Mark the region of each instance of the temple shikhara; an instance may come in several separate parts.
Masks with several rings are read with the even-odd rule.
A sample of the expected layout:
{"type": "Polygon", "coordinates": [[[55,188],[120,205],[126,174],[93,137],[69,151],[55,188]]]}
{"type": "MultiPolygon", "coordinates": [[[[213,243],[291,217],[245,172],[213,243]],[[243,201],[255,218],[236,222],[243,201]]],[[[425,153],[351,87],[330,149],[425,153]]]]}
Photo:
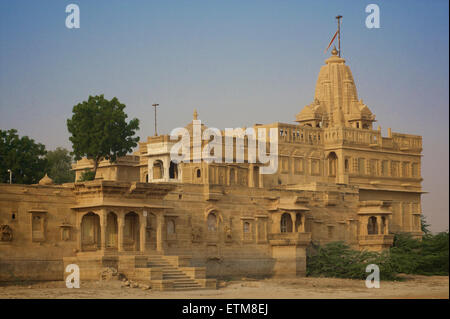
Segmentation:
{"type": "MultiPolygon", "coordinates": [[[[153,289],[190,289],[216,287],[216,278],[239,276],[304,276],[306,271],[306,250],[311,243],[324,244],[334,241],[344,241],[355,249],[381,251],[393,244],[393,233],[407,232],[417,238],[421,238],[421,172],[422,136],[395,133],[389,128],[386,136],[382,136],[380,126],[374,127],[375,115],[358,95],[352,71],[334,48],[331,55],[320,69],[312,102],[299,111],[293,123],[255,124],[254,128],[276,128],[278,135],[278,171],[273,174],[260,174],[260,165],[246,160],[242,163],[209,163],[205,161],[175,164],[171,161],[170,150],[175,142],[167,135],[148,137],[133,154],[120,158],[114,163],[104,160],[99,165],[95,180],[57,185],[46,175],[38,185],[0,184],[0,280],[64,280],[66,264],[78,264],[82,280],[97,279],[104,267],[112,267],[129,278],[150,282],[153,289]]],[[[83,159],[73,165],[78,180],[82,172],[93,167],[91,160],[83,159]]],[[[202,115],[195,112],[193,121],[187,124],[186,129],[192,131],[194,121],[202,115]]]]}

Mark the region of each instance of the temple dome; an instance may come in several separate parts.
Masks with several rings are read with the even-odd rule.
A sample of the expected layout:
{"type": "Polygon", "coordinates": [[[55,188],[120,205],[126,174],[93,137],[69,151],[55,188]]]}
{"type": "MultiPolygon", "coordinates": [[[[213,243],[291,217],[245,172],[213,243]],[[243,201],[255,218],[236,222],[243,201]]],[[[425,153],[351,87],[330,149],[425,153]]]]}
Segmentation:
{"type": "Polygon", "coordinates": [[[332,54],[329,58],[325,60],[325,64],[320,69],[315,89],[314,101],[312,104],[305,106],[303,110],[296,115],[296,121],[300,123],[305,123],[317,118],[320,114],[329,126],[352,126],[352,121],[366,121],[370,122],[374,121],[375,117],[367,106],[358,100],[357,90],[351,70],[345,63],[345,59],[337,56],[337,50],[333,49],[332,54]]]}
{"type": "Polygon", "coordinates": [[[53,180],[49,177],[48,176],[46,173],[45,176],[39,181],[39,185],[53,185],[53,180]]]}

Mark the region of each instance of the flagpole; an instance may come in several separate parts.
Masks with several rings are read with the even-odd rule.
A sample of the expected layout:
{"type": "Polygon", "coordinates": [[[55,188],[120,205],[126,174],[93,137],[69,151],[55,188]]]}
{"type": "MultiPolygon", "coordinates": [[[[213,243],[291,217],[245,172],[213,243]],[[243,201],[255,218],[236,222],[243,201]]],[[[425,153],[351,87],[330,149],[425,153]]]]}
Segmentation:
{"type": "Polygon", "coordinates": [[[336,18],[338,22],[338,49],[339,57],[341,57],[341,53],[340,38],[340,20],[342,17],[343,16],[340,15],[336,16],[336,18]]]}

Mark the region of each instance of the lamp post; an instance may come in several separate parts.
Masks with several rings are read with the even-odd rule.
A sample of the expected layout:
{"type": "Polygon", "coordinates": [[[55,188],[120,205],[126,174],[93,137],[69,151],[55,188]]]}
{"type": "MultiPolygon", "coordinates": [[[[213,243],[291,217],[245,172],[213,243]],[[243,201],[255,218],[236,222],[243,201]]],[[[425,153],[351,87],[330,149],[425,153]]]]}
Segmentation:
{"type": "Polygon", "coordinates": [[[157,103],[151,105],[154,107],[154,111],[155,115],[154,117],[155,125],[155,136],[157,136],[157,122],[156,111],[156,107],[160,105],[159,104],[155,104],[157,103]]]}
{"type": "Polygon", "coordinates": [[[12,173],[11,169],[8,169],[9,175],[9,183],[12,184],[12,173]]]}

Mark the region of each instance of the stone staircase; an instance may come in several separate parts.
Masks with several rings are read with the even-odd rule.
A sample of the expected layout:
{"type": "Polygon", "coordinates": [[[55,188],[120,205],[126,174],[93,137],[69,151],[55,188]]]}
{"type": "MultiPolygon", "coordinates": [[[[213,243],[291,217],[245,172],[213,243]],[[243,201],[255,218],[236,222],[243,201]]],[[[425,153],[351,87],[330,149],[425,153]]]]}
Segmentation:
{"type": "Polygon", "coordinates": [[[75,257],[64,257],[63,259],[65,268],[68,264],[77,264],[80,268],[80,280],[98,280],[101,272],[106,267],[113,267],[120,273],[124,274],[128,279],[148,284],[152,287],[152,290],[177,290],[216,289],[216,279],[206,279],[206,267],[190,267],[190,256],[168,256],[160,254],[144,254],[140,253],[132,254],[126,252],[121,254],[99,253],[83,253],[79,254],[75,257]]]}
{"type": "Polygon", "coordinates": [[[173,281],[172,288],[174,290],[188,290],[201,289],[203,288],[200,283],[188,276],[181,270],[173,265],[167,260],[162,256],[154,255],[156,256],[149,256],[147,265],[151,268],[160,268],[162,271],[162,279],[168,281],[173,281]]]}

